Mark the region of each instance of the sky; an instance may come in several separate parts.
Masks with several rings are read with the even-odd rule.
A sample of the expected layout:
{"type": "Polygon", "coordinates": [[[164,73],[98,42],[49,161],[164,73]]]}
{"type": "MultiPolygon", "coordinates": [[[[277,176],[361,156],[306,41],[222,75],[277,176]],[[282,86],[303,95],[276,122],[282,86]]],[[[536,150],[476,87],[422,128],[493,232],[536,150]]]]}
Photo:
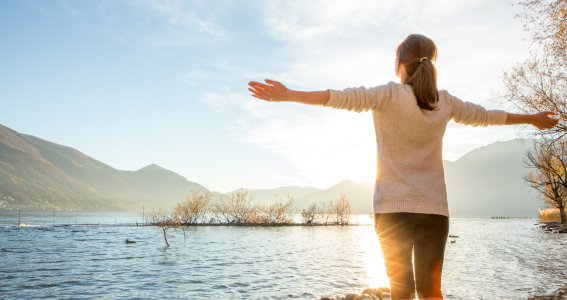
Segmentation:
{"type": "MultiPolygon", "coordinates": [[[[480,104],[490,109],[515,110],[498,97],[502,73],[529,56],[530,40],[516,15],[519,8],[506,1],[476,0],[358,1],[259,1],[178,1],[138,0],[86,1],[0,1],[0,123],[15,130],[74,148],[117,169],[134,171],[150,164],[157,164],[215,191],[226,192],[241,188],[257,189],[296,185],[326,188],[346,179],[372,183],[376,170],[376,145],[371,115],[289,103],[268,103],[252,98],[247,90],[247,81],[269,78],[284,82],[289,88],[303,90],[341,89],[354,86],[374,86],[397,80],[394,73],[395,47],[410,33],[421,33],[433,39],[438,47],[438,87],[464,100],[480,104]]],[[[467,127],[450,122],[444,140],[444,159],[453,161],[472,150],[494,142],[529,136],[531,129],[523,127],[467,127]]]]}

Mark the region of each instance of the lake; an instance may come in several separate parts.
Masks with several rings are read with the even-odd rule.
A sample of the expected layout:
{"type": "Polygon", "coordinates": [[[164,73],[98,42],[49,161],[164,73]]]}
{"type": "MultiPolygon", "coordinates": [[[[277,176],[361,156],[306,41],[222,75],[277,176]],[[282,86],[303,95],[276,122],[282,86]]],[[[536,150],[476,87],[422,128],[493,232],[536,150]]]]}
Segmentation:
{"type": "MultiPolygon", "coordinates": [[[[323,296],[337,296],[361,292],[364,288],[388,286],[377,238],[371,225],[349,226],[234,227],[228,226],[194,227],[187,229],[186,239],[180,230],[168,233],[171,247],[166,248],[160,228],[147,226],[118,226],[124,223],[143,223],[142,215],[122,213],[22,213],[22,226],[18,228],[18,212],[0,212],[0,299],[74,298],[182,299],[318,299],[323,296]],[[125,239],[136,240],[135,244],[126,244],[125,239]]],[[[443,277],[443,293],[447,299],[567,299],[567,234],[546,234],[535,226],[536,219],[476,219],[452,218],[450,224],[450,234],[460,236],[452,243],[448,242],[443,277]]],[[[370,223],[368,216],[357,216],[358,223],[370,223]]]]}

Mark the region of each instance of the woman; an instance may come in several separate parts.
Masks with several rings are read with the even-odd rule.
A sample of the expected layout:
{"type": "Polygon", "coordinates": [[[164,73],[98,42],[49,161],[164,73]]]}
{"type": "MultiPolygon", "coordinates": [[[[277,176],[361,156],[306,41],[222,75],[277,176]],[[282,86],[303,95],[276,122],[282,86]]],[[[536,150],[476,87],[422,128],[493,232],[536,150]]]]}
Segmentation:
{"type": "Polygon", "coordinates": [[[458,123],[476,126],[530,124],[541,130],[551,128],[559,121],[550,117],[553,112],[544,112],[532,115],[514,114],[499,110],[487,110],[478,105],[463,101],[443,90],[437,91],[435,62],[437,53],[436,47],[432,40],[422,35],[411,34],[399,45],[396,52],[396,75],[400,78],[401,84],[392,82],[371,88],[349,88],[341,91],[333,90],[307,92],[293,91],[276,81],[266,80],[266,84],[250,81],[249,88],[253,96],[268,101],[289,101],[349,110],[358,112],[371,110],[373,114],[378,152],[378,166],[373,204],[375,216],[375,224],[384,258],[387,272],[390,282],[392,299],[412,299],[417,292],[420,298],[442,299],[441,286],[441,277],[444,253],[448,232],[449,217],[442,159],[442,139],[448,122],[452,120],[458,123]]]}

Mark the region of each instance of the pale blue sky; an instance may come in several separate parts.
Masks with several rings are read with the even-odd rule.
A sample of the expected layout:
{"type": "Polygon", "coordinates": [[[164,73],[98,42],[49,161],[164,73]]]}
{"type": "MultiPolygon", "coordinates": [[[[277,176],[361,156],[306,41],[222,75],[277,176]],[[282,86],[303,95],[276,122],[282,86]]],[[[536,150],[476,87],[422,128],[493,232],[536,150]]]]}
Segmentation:
{"type": "MultiPolygon", "coordinates": [[[[396,79],[393,72],[394,48],[409,33],[422,33],[434,39],[439,49],[439,86],[462,98],[493,108],[507,108],[501,103],[488,100],[500,88],[502,72],[528,55],[528,39],[515,15],[517,9],[505,1],[323,1],[43,1],[0,1],[0,123],[15,130],[75,148],[118,169],[135,170],[152,163],[157,163],[213,190],[226,191],[238,188],[267,188],[286,185],[309,185],[324,188],[344,179],[372,182],[375,170],[375,143],[370,115],[289,104],[262,103],[248,96],[246,82],[270,77],[278,79],[297,89],[319,89],[382,84],[396,79]]],[[[497,141],[524,136],[530,131],[511,128],[476,129],[451,124],[444,140],[446,160],[454,160],[472,149],[497,141]]]]}

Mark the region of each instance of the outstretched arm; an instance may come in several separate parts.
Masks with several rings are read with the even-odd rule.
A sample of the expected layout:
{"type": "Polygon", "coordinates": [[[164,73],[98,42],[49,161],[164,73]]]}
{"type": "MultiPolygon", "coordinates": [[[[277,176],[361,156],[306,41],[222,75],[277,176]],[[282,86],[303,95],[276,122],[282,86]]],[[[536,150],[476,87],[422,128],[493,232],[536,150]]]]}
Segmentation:
{"type": "Polygon", "coordinates": [[[249,82],[249,86],[248,90],[252,92],[252,96],[264,100],[274,102],[295,102],[313,105],[319,105],[321,106],[327,104],[331,93],[328,90],[324,91],[318,91],[306,92],[290,90],[280,82],[267,79],[265,79],[266,84],[253,81],[249,82]]]}
{"type": "Polygon", "coordinates": [[[507,113],[507,117],[505,125],[529,124],[541,130],[550,129],[557,125],[559,120],[554,118],[550,117],[556,114],[552,112],[546,111],[535,114],[528,115],[526,114],[519,114],[507,113]]]}
{"type": "Polygon", "coordinates": [[[555,113],[548,111],[546,111],[534,114],[520,114],[508,113],[502,110],[488,110],[481,106],[470,102],[465,102],[454,96],[449,95],[450,102],[452,106],[452,117],[455,122],[466,125],[479,126],[502,125],[510,125],[529,124],[541,130],[550,129],[557,125],[558,120],[552,117],[555,113]]]}

